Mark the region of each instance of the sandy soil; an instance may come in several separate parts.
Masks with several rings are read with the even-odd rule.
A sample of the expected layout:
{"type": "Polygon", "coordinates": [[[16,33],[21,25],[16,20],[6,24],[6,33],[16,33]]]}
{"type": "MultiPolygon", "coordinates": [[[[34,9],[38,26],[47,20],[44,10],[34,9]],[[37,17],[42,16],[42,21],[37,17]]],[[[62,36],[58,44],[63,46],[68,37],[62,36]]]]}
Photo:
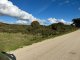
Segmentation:
{"type": "Polygon", "coordinates": [[[27,46],[23,48],[18,49],[12,52],[10,53],[12,53],[16,56],[17,60],[80,60],[80,30],[73,32],[65,35],[54,38],[49,39],[42,42],[36,43],[32,45],[28,46],[27,46]]]}

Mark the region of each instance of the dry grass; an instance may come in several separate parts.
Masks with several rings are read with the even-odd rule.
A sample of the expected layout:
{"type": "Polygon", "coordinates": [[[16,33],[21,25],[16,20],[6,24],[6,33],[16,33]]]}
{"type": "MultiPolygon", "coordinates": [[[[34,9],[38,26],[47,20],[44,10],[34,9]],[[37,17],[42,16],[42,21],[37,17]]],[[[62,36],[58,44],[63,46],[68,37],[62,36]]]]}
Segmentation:
{"type": "Polygon", "coordinates": [[[14,50],[18,48],[20,48],[27,45],[31,45],[31,44],[36,42],[40,40],[36,40],[36,39],[40,39],[42,37],[38,36],[37,37],[32,35],[27,34],[15,33],[0,33],[0,50],[7,51],[14,50]]]}
{"type": "MultiPolygon", "coordinates": [[[[46,37],[44,37],[41,35],[33,35],[29,34],[15,33],[2,33],[4,32],[0,33],[0,51],[9,51],[14,50],[20,48],[22,48],[24,46],[31,45],[31,44],[39,42],[49,38],[54,37],[65,34],[67,34],[67,32],[63,33],[64,34],[59,34],[46,37]]],[[[68,33],[70,33],[69,31],[68,33]]],[[[71,32],[72,32],[72,31],[71,30],[71,32]]]]}

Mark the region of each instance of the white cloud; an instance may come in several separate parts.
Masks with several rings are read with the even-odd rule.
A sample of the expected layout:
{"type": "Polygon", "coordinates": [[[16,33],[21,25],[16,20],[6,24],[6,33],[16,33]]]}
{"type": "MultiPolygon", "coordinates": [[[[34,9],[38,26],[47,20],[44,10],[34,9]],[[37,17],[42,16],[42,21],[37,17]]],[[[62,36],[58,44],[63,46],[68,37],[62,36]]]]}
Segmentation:
{"type": "Polygon", "coordinates": [[[57,23],[61,22],[67,25],[73,24],[71,23],[73,22],[68,22],[63,19],[59,19],[53,18],[49,18],[48,21],[52,24],[53,23],[57,23]]]}
{"type": "MultiPolygon", "coordinates": [[[[30,25],[31,23],[31,21],[21,20],[17,20],[16,23],[19,24],[25,24],[30,25]]],[[[39,25],[47,25],[48,24],[46,20],[39,19],[37,20],[38,19],[32,21],[37,21],[41,24],[39,25]]]]}
{"type": "Polygon", "coordinates": [[[55,18],[50,18],[47,20],[51,23],[58,23],[58,20],[55,18]]]}
{"type": "Polygon", "coordinates": [[[17,18],[17,19],[16,23],[21,24],[29,24],[33,21],[38,21],[41,25],[45,25],[46,24],[46,20],[43,20],[35,18],[32,14],[30,14],[27,12],[22,10],[18,7],[14,5],[13,4],[11,1],[5,0],[0,0],[0,15],[5,15],[17,18]]]}
{"type": "Polygon", "coordinates": [[[71,23],[73,22],[64,21],[66,20],[62,19],[58,21],[61,22],[67,25],[73,24],[71,23]]]}
{"type": "Polygon", "coordinates": [[[11,1],[5,0],[0,0],[0,15],[5,15],[14,17],[20,20],[31,20],[32,21],[37,19],[33,16],[31,15],[33,14],[29,14],[29,13],[22,10],[16,6],[14,5],[13,4],[11,1]]]}
{"type": "Polygon", "coordinates": [[[17,20],[16,23],[19,24],[27,24],[29,23],[25,20],[17,20]]]}
{"type": "MultiPolygon", "coordinates": [[[[7,0],[0,0],[0,15],[5,15],[17,18],[17,19],[16,23],[23,24],[30,24],[31,22],[36,20],[37,21],[42,25],[47,25],[48,24],[47,21],[48,20],[45,20],[41,19],[43,20],[35,18],[32,14],[30,14],[27,12],[22,10],[18,7],[14,5],[11,1],[7,0]]],[[[65,23],[67,22],[63,19],[49,18],[48,21],[51,23],[56,23],[61,22],[65,23]]],[[[47,7],[46,8],[41,10],[41,11],[46,9],[47,7]]],[[[50,4],[47,6],[50,6],[51,2],[50,4]]],[[[67,3],[69,2],[67,1],[66,1],[67,3]]],[[[51,0],[54,1],[56,0],[51,0]]]]}
{"type": "Polygon", "coordinates": [[[36,20],[42,25],[47,25],[47,23],[48,25],[47,20],[40,19],[36,20]]]}
{"type": "Polygon", "coordinates": [[[63,19],[59,19],[59,22],[61,22],[65,24],[66,24],[66,21],[63,19]]]}

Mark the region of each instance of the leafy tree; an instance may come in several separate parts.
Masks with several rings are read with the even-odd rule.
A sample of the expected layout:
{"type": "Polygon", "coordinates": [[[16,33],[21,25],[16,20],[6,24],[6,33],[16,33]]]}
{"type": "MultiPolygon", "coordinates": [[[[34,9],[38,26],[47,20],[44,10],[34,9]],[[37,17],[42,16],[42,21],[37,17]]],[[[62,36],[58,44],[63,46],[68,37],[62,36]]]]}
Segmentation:
{"type": "Polygon", "coordinates": [[[37,21],[33,21],[31,24],[31,25],[34,29],[38,29],[40,26],[39,22],[37,21]]]}
{"type": "Polygon", "coordinates": [[[51,25],[50,25],[53,30],[57,30],[61,29],[64,25],[63,23],[59,22],[60,23],[55,23],[51,25]]]}
{"type": "Polygon", "coordinates": [[[74,23],[76,27],[80,27],[80,18],[77,18],[72,20],[73,21],[73,25],[74,23]]]}

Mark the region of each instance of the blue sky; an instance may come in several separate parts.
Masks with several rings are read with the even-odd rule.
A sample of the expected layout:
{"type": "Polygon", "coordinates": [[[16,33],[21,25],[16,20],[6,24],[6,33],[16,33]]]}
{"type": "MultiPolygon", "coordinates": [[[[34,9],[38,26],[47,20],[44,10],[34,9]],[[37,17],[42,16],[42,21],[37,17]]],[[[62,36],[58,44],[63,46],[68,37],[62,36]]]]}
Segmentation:
{"type": "MultiPolygon", "coordinates": [[[[74,18],[76,18],[80,17],[80,0],[8,0],[10,1],[15,5],[20,8],[20,9],[25,11],[29,13],[30,14],[31,14],[35,17],[39,19],[44,20],[47,22],[50,22],[46,20],[50,19],[49,18],[64,19],[66,21],[70,21],[74,18]]],[[[9,23],[13,23],[14,22],[15,23],[17,19],[13,17],[7,16],[3,15],[5,16],[0,16],[1,21],[8,22],[9,23]]]]}

